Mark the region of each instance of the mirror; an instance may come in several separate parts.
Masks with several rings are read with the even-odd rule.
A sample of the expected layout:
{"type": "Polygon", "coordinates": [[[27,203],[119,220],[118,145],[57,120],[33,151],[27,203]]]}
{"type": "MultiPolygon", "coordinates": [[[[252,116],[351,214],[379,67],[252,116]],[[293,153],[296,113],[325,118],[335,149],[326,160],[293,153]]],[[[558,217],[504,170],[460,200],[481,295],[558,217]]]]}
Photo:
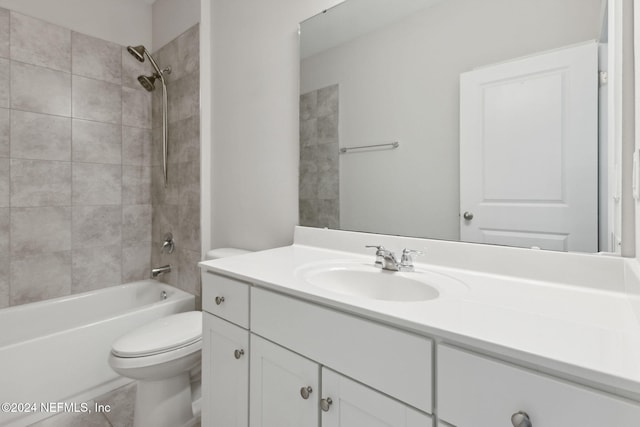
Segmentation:
{"type": "Polygon", "coordinates": [[[607,1],[600,0],[348,0],[300,24],[300,165],[299,200],[300,225],[406,236],[582,252],[618,252],[619,199],[610,189],[616,176],[614,139],[607,124],[613,115],[609,58],[607,1]]]}

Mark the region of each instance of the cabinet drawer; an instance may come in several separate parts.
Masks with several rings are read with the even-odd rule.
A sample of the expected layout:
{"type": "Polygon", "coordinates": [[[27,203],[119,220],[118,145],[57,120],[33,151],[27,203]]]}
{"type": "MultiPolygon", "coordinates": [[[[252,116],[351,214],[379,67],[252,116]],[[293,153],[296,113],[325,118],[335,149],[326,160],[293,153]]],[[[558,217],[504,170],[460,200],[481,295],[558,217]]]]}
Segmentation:
{"type": "Polygon", "coordinates": [[[245,328],[249,328],[249,301],[250,285],[240,281],[206,271],[202,271],[202,304],[204,310],[245,328]]]}
{"type": "Polygon", "coordinates": [[[437,350],[438,394],[439,417],[458,427],[511,425],[511,417],[514,412],[523,411],[528,414],[533,426],[556,427],[576,426],[585,427],[613,426],[618,427],[637,427],[640,416],[640,406],[623,399],[558,379],[539,374],[485,357],[444,345],[440,345],[437,350]]]}
{"type": "Polygon", "coordinates": [[[370,321],[254,287],[251,294],[252,332],[262,336],[395,398],[428,413],[432,412],[432,343],[429,339],[370,321]]]}

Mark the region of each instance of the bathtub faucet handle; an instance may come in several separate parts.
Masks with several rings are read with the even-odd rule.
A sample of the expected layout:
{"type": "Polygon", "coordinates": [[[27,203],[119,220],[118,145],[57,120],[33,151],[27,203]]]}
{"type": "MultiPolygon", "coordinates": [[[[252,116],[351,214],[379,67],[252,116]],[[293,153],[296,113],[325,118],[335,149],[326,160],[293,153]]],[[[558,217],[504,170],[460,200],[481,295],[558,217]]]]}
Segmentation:
{"type": "Polygon", "coordinates": [[[173,239],[172,233],[169,232],[164,235],[164,241],[161,248],[161,253],[166,253],[171,254],[174,252],[175,248],[175,243],[173,239]]]}

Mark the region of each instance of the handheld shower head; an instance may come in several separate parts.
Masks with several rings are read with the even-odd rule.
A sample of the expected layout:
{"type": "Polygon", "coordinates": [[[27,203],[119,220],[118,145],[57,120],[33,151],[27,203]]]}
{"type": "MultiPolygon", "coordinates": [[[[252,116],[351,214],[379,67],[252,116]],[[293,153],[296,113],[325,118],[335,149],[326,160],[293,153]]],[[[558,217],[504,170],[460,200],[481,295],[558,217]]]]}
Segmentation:
{"type": "Polygon", "coordinates": [[[146,90],[150,92],[154,90],[155,88],[154,83],[157,77],[155,75],[153,76],[149,76],[139,75],[137,79],[140,83],[146,90]]]}
{"type": "Polygon", "coordinates": [[[144,63],[144,53],[146,52],[146,48],[142,45],[138,45],[140,46],[129,46],[127,47],[127,51],[139,61],[144,63]]]}

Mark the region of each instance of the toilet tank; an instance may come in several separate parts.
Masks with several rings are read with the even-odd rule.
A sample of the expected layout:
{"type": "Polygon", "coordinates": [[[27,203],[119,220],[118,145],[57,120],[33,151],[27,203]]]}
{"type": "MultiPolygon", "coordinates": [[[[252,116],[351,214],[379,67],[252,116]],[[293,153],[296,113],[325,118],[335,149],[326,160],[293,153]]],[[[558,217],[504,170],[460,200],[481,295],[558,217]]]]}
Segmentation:
{"type": "Polygon", "coordinates": [[[213,260],[233,256],[245,254],[252,252],[250,251],[241,249],[233,248],[217,248],[208,251],[205,256],[205,260],[213,260]]]}

